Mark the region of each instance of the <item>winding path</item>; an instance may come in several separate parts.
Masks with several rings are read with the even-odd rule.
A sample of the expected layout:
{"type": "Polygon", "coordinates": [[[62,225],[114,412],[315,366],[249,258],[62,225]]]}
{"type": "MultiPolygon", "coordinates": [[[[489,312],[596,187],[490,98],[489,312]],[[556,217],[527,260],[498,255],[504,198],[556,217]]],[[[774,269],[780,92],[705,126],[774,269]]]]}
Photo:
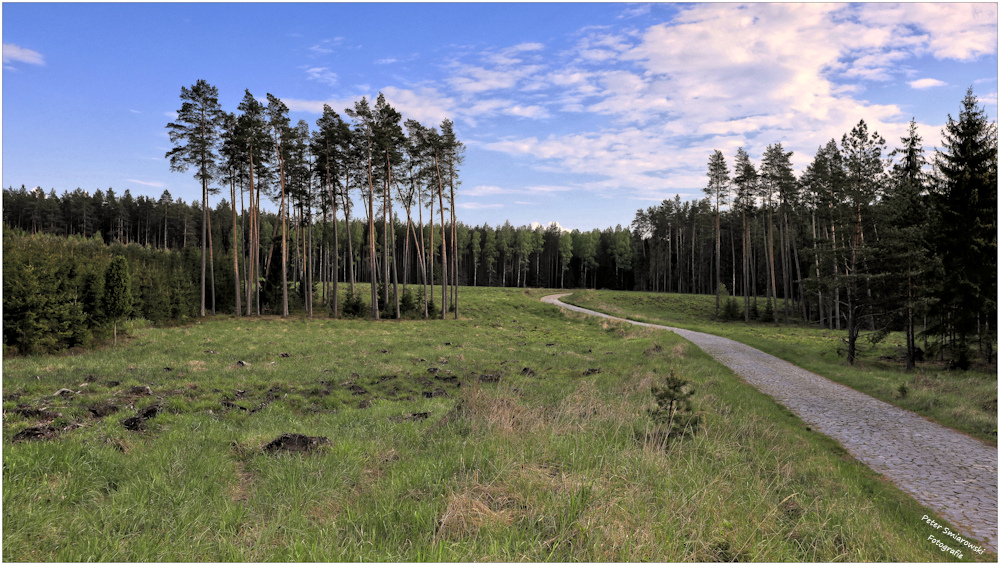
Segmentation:
{"type": "MultiPolygon", "coordinates": [[[[996,448],[908,411],[857,391],[736,341],[704,333],[623,319],[561,302],[560,298],[571,293],[543,296],[542,301],[578,312],[674,332],[692,342],[762,392],[774,398],[815,429],[839,442],[855,457],[887,478],[919,502],[936,511],[969,538],[972,545],[980,544],[988,550],[997,553],[998,452],[996,448]]],[[[969,555],[969,548],[944,535],[941,529],[936,537],[944,543],[969,555]]]]}

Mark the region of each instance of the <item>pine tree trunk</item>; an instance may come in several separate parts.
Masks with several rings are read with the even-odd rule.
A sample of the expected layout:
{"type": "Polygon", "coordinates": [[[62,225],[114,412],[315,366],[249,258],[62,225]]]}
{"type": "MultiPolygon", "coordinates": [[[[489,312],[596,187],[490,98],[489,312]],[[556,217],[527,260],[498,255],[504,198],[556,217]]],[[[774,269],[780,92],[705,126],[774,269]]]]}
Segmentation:
{"type": "MultiPolygon", "coordinates": [[[[424,229],[422,221],[422,193],[417,189],[418,218],[420,235],[419,243],[420,249],[418,256],[421,266],[421,276],[423,287],[423,296],[424,318],[429,319],[428,303],[427,272],[427,263],[426,259],[427,251],[425,246],[424,233],[424,229]]],[[[415,238],[414,236],[416,246],[416,235],[415,238]]]]}
{"type": "Polygon", "coordinates": [[[443,189],[439,163],[438,162],[437,154],[435,154],[435,166],[437,173],[438,183],[439,211],[441,219],[441,254],[442,258],[441,262],[442,268],[442,301],[441,310],[442,320],[446,319],[448,304],[447,300],[448,274],[447,247],[445,221],[443,201],[443,189]]]}
{"type": "Polygon", "coordinates": [[[235,179],[231,179],[231,186],[233,234],[232,250],[233,258],[235,302],[235,316],[240,317],[242,308],[240,293],[240,279],[238,258],[239,238],[237,231],[237,216],[235,208],[235,179]]]}
{"type": "Polygon", "coordinates": [[[206,317],[206,274],[207,250],[207,179],[202,179],[202,213],[203,211],[201,244],[202,250],[201,256],[200,299],[200,317],[206,317]]]}
{"type": "Polygon", "coordinates": [[[214,267],[214,252],[211,225],[211,217],[210,212],[206,216],[208,220],[209,268],[209,272],[211,296],[211,311],[213,315],[216,313],[216,299],[215,290],[214,267]]]}
{"type": "Polygon", "coordinates": [[[339,318],[339,291],[338,287],[339,273],[339,220],[337,217],[337,212],[336,199],[332,180],[328,173],[328,189],[330,196],[331,208],[333,219],[333,240],[332,291],[332,304],[333,316],[335,319],[339,318]]]}

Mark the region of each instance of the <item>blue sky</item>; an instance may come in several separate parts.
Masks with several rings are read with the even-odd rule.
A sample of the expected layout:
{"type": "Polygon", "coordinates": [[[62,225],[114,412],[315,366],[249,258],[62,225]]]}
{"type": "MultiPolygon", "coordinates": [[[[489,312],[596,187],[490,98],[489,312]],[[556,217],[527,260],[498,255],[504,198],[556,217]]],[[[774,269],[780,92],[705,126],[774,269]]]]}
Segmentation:
{"type": "Polygon", "coordinates": [[[179,106],[180,88],[204,79],[218,87],[223,108],[234,111],[246,88],[260,99],[270,92],[287,103],[293,122],[305,118],[313,127],[325,102],[341,113],[364,95],[374,99],[380,91],[405,116],[430,126],[450,117],[467,149],[458,199],[459,217],[466,224],[556,222],[567,228],[590,229],[629,224],[637,211],[679,194],[682,199],[700,198],[710,153],[719,148],[731,166],[738,147],[744,147],[756,162],[769,144],[781,142],[801,172],[820,146],[845,134],[862,118],[895,148],[913,116],[928,149],[937,144],[948,113],[956,117],[966,89],[971,85],[992,119],[997,115],[997,4],[620,4],[616,3],[502,4],[55,4],[3,3],[3,186],[64,190],[109,188],[157,197],[165,190],[188,201],[201,197],[192,173],[172,173],[163,155],[171,148],[165,126],[179,106]]]}

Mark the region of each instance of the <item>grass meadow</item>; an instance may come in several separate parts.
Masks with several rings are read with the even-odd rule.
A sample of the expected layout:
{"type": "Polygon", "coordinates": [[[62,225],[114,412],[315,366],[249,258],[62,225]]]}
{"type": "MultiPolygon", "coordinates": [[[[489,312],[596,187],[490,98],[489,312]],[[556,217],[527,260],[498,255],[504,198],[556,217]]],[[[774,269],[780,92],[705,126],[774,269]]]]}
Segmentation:
{"type": "MultiPolygon", "coordinates": [[[[930,543],[923,514],[942,520],[697,349],[674,334],[566,313],[538,301],[551,291],[463,288],[460,321],[386,321],[217,317],[176,329],[137,327],[117,346],[71,355],[4,358],[3,363],[3,560],[25,561],[957,561],[930,543]],[[695,436],[662,445],[647,410],[653,406],[650,389],[672,371],[692,382],[703,425],[695,436]],[[284,432],[328,439],[307,452],[271,452],[267,447],[284,432]],[[38,425],[44,439],[12,441],[38,425]]],[[[996,560],[967,553],[963,560],[996,560]]]]}
{"type": "Polygon", "coordinates": [[[862,336],[858,343],[862,354],[853,367],[848,364],[846,358],[846,331],[827,330],[797,325],[717,320],[714,315],[715,296],[632,292],[583,290],[564,298],[566,302],[621,317],[700,331],[733,339],[771,354],[811,371],[975,437],[991,445],[997,445],[997,365],[976,365],[969,371],[949,370],[945,364],[931,360],[921,363],[911,372],[905,372],[905,343],[903,334],[892,334],[880,343],[872,344],[862,336]]]}

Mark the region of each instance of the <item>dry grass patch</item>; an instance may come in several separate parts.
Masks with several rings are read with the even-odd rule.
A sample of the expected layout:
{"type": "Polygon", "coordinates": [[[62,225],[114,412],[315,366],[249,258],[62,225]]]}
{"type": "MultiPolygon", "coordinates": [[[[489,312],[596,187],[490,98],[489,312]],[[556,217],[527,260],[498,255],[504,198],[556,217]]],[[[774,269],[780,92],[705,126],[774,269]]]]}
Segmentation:
{"type": "Polygon", "coordinates": [[[680,359],[686,356],[688,349],[688,342],[682,342],[675,345],[671,350],[670,357],[674,359],[680,359]]]}
{"type": "Polygon", "coordinates": [[[252,473],[246,470],[243,462],[237,462],[236,481],[229,486],[228,492],[230,500],[234,502],[240,502],[248,500],[254,484],[256,482],[252,473]]]}
{"type": "Polygon", "coordinates": [[[482,423],[491,432],[507,436],[533,431],[543,424],[544,419],[538,409],[523,405],[518,401],[514,392],[505,387],[488,389],[476,383],[467,388],[463,386],[463,392],[457,408],[463,417],[471,421],[482,423]]]}
{"type": "Polygon", "coordinates": [[[607,401],[602,398],[594,382],[589,379],[581,382],[575,390],[561,401],[556,411],[553,424],[555,433],[567,433],[571,431],[582,431],[588,423],[595,420],[612,422],[620,424],[626,423],[630,417],[630,411],[623,401],[607,401]]]}
{"type": "MultiPolygon", "coordinates": [[[[460,492],[449,492],[447,506],[439,521],[438,529],[434,537],[435,542],[443,540],[456,541],[476,537],[481,529],[485,527],[507,525],[512,523],[523,505],[514,493],[507,493],[499,486],[475,484],[465,488],[460,492]]],[[[478,478],[478,472],[474,475],[478,478]]]]}

